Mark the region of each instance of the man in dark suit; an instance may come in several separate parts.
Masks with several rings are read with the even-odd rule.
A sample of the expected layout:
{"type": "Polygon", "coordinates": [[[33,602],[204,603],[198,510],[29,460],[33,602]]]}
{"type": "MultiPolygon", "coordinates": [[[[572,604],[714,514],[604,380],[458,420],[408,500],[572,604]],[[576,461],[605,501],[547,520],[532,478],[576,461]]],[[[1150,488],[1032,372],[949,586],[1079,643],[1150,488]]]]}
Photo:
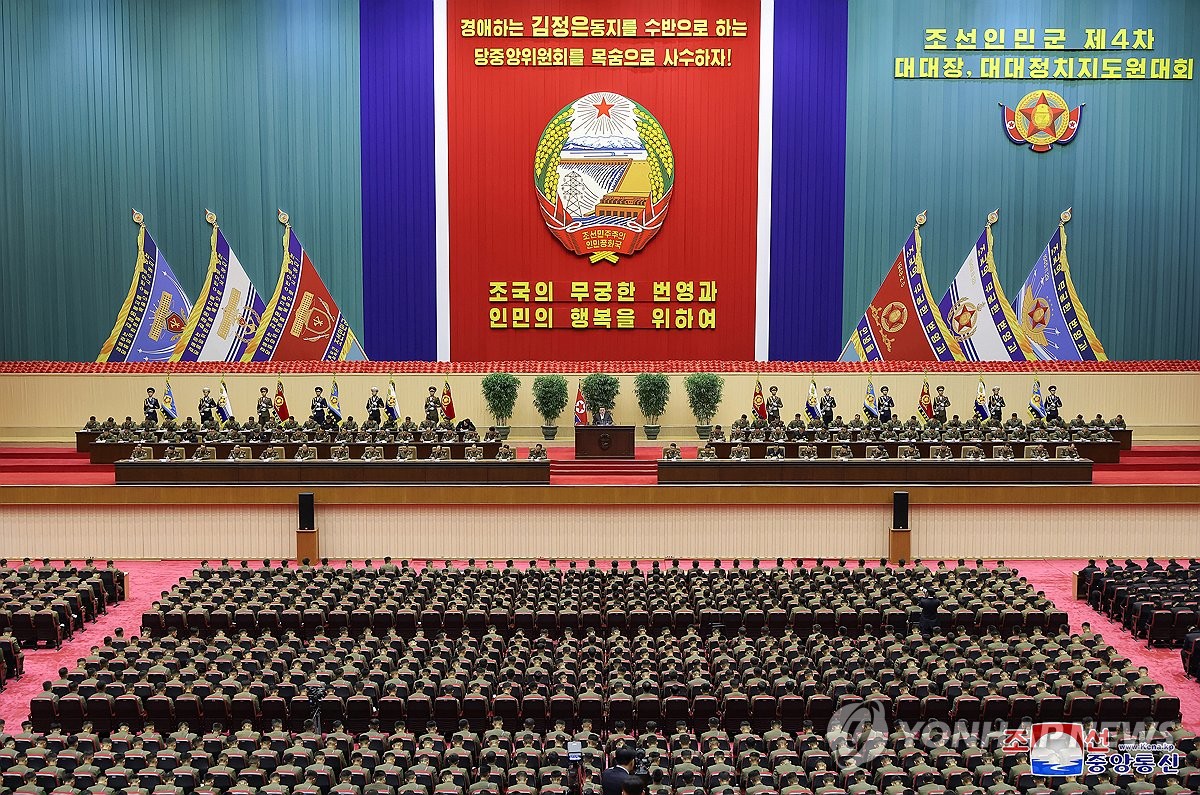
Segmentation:
{"type": "Polygon", "coordinates": [[[606,407],[601,406],[597,410],[593,424],[596,425],[613,425],[614,421],[613,417],[606,407]]]}
{"type": "Polygon", "coordinates": [[[604,770],[601,776],[602,795],[621,795],[628,780],[634,778],[632,774],[636,759],[636,751],[630,747],[623,746],[615,751],[613,759],[613,767],[604,770]]]}

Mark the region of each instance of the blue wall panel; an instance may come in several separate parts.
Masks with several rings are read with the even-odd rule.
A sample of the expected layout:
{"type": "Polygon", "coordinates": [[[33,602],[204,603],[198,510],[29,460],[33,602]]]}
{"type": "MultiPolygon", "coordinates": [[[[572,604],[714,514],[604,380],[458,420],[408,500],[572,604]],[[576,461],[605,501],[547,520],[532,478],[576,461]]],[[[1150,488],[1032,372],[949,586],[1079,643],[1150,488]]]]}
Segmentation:
{"type": "Polygon", "coordinates": [[[846,142],[845,129],[846,98],[847,0],[791,0],[774,4],[774,75],[770,309],[772,314],[769,355],[772,360],[835,360],[840,350],[846,142]]]}
{"type": "Polygon", "coordinates": [[[436,356],[435,209],[433,86],[433,10],[431,2],[383,0],[361,0],[360,17],[362,173],[363,295],[365,326],[363,336],[370,358],[377,360],[434,360],[436,356]]]}

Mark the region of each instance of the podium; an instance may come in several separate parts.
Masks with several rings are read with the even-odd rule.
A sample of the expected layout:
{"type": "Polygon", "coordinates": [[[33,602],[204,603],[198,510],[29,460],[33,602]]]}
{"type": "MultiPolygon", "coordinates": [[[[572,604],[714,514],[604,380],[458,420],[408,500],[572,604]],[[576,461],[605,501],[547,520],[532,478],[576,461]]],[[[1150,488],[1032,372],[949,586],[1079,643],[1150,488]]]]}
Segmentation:
{"type": "Polygon", "coordinates": [[[635,426],[615,425],[598,426],[594,425],[575,425],[575,456],[576,460],[597,459],[627,459],[631,460],[635,458],[635,426]]]}

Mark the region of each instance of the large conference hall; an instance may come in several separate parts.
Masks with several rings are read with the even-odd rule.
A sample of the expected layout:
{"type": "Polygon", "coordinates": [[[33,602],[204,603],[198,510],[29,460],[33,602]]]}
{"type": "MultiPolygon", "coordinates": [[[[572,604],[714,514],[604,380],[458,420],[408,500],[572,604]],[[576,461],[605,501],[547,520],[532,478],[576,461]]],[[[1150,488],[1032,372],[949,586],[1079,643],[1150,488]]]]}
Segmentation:
{"type": "Polygon", "coordinates": [[[1182,795],[1200,791],[1200,85],[1200,1],[1169,0],[0,0],[0,795],[1182,795]]]}

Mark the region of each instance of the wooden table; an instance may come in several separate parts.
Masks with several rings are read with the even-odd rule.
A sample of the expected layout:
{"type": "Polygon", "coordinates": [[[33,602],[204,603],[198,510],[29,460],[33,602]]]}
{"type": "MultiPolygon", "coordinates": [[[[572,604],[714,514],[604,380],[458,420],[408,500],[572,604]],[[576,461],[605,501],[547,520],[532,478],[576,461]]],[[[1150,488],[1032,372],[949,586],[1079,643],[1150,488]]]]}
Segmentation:
{"type": "MultiPolygon", "coordinates": [[[[91,464],[109,464],[129,458],[137,444],[124,442],[93,443],[89,451],[91,464]]],[[[385,458],[395,459],[398,454],[399,443],[382,444],[350,443],[346,445],[352,460],[360,459],[366,447],[383,446],[385,458]]],[[[293,457],[302,443],[297,442],[269,443],[254,442],[244,446],[250,446],[254,458],[258,458],[265,449],[280,446],[284,447],[285,457],[293,457]]],[[[177,444],[155,443],[150,446],[156,459],[163,458],[168,447],[182,447],[188,459],[199,445],[195,443],[183,443],[177,444]]],[[[472,443],[455,442],[440,445],[449,449],[452,460],[465,460],[465,451],[472,443]]],[[[328,459],[335,444],[308,442],[308,446],[315,451],[318,459],[328,459]]],[[[220,442],[208,446],[215,448],[217,459],[227,459],[236,444],[228,442],[220,442]]],[[[415,442],[411,445],[417,449],[417,459],[428,459],[436,443],[415,442]]],[[[485,460],[494,460],[500,446],[498,442],[480,443],[485,460]]]]}
{"type": "Polygon", "coordinates": [[[696,460],[658,462],[658,479],[660,484],[872,484],[895,485],[940,484],[1003,484],[1092,483],[1093,462],[1088,460],[1006,461],[928,460],[912,461],[895,459],[885,461],[820,459],[816,460],[750,461],[696,460]]]}
{"type": "MultiPolygon", "coordinates": [[[[883,446],[892,458],[898,457],[899,446],[913,446],[919,450],[923,458],[930,457],[930,448],[936,444],[950,447],[956,459],[960,457],[962,446],[978,446],[990,457],[993,446],[1006,443],[1000,442],[939,442],[918,441],[914,442],[807,442],[817,448],[817,455],[821,458],[832,458],[832,447],[841,445],[850,447],[856,458],[865,458],[867,446],[883,446]]],[[[1118,463],[1120,454],[1119,442],[1074,442],[1081,457],[1096,463],[1118,463]]],[[[750,443],[740,443],[749,448],[751,459],[764,459],[767,447],[783,445],[789,458],[797,458],[800,442],[754,442],[750,443]]],[[[1055,456],[1057,448],[1068,446],[1072,442],[1008,442],[1016,458],[1023,458],[1025,445],[1043,445],[1051,457],[1055,456]]],[[[729,459],[731,448],[737,443],[723,442],[713,442],[717,457],[721,459],[729,459]]]]}
{"type": "Polygon", "coordinates": [[[597,459],[626,459],[630,460],[635,459],[634,426],[618,425],[580,425],[575,427],[575,456],[576,460],[597,459]]]}
{"type": "Polygon", "coordinates": [[[460,461],[338,461],[326,460],[306,461],[284,460],[269,462],[251,460],[247,461],[120,461],[115,464],[117,485],[146,484],[164,485],[185,484],[289,484],[302,485],[325,484],[490,484],[549,484],[549,461],[474,462],[460,461]]]}

